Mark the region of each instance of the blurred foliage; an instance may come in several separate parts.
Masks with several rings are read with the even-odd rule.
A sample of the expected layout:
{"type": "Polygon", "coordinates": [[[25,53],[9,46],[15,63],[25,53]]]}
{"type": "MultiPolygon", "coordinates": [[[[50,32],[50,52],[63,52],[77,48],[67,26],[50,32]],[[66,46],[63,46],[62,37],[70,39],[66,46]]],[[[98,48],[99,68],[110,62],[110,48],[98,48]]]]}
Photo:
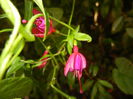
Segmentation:
{"type": "MultiPolygon", "coordinates": [[[[57,69],[56,80],[55,82],[57,87],[63,91],[71,96],[74,96],[78,99],[122,99],[133,98],[133,90],[133,74],[132,76],[133,68],[133,7],[133,0],[76,0],[75,9],[71,24],[74,28],[80,24],[80,31],[77,30],[74,37],[83,41],[87,41],[81,38],[85,36],[87,39],[90,38],[85,35],[87,34],[81,35],[80,34],[81,31],[90,35],[91,35],[92,39],[91,43],[84,42],[78,43],[80,46],[80,50],[85,56],[87,60],[87,67],[83,74],[82,80],[82,84],[84,92],[83,94],[79,94],[78,89],[79,91],[78,81],[70,73],[65,79],[63,72],[64,65],[68,55],[67,48],[64,48],[61,55],[55,57],[59,61],[59,65],[57,69]]],[[[42,69],[32,68],[34,62],[33,60],[37,61],[41,56],[46,48],[45,46],[51,45],[51,53],[57,53],[58,49],[63,43],[64,37],[60,35],[56,34],[52,34],[46,38],[45,42],[43,45],[37,37],[35,42],[26,43],[24,48],[22,52],[19,57],[17,57],[11,65],[11,68],[8,69],[6,75],[7,79],[0,81],[0,97],[4,96],[0,99],[6,99],[17,97],[23,97],[27,95],[32,99],[63,99],[65,98],[50,87],[50,82],[53,75],[53,71],[52,60],[49,61],[45,68],[42,69]],[[23,76],[23,72],[27,77],[25,78],[16,78],[19,76],[23,76]],[[5,98],[4,95],[9,95],[5,98]],[[17,88],[21,85],[20,89],[17,88]],[[6,84],[6,87],[3,86],[6,84]]],[[[71,13],[72,4],[72,0],[43,0],[44,8],[46,8],[46,12],[50,15],[66,23],[68,23],[69,18],[71,13]]],[[[0,53],[4,46],[4,45],[10,34],[10,28],[14,27],[11,24],[6,18],[6,16],[1,8],[0,9],[0,44],[0,53]],[[1,33],[4,28],[8,29],[5,33],[1,33]]],[[[11,0],[18,9],[22,17],[22,18],[27,17],[31,17],[32,13],[27,10],[27,15],[29,12],[29,16],[27,16],[24,10],[25,5],[24,0],[11,0]]],[[[55,28],[59,30],[66,35],[68,30],[57,22],[53,21],[55,28]]],[[[67,37],[68,42],[71,46],[73,36],[70,35],[70,41],[67,37]]],[[[39,9],[34,3],[33,7],[39,9]]],[[[32,7],[32,5],[29,6],[32,7]]]]}

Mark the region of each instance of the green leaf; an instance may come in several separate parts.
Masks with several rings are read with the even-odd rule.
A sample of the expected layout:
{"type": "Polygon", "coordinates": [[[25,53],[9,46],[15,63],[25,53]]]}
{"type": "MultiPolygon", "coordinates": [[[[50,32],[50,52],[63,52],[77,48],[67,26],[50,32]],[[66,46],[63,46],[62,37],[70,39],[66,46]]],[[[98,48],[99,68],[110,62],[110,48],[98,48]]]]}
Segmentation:
{"type": "Polygon", "coordinates": [[[7,77],[14,73],[18,70],[24,66],[24,64],[25,63],[21,62],[21,58],[20,57],[16,57],[8,70],[6,75],[7,77]]]}
{"type": "Polygon", "coordinates": [[[88,90],[92,87],[94,80],[87,80],[83,85],[82,87],[84,92],[85,91],[88,90]]]}
{"type": "Polygon", "coordinates": [[[97,83],[96,82],[92,89],[91,95],[91,99],[95,99],[98,89],[97,87],[97,83]]]}
{"type": "Polygon", "coordinates": [[[120,90],[127,94],[133,95],[133,76],[131,77],[130,77],[127,75],[123,73],[122,73],[116,69],[114,69],[113,72],[113,76],[114,80],[118,87],[118,88],[122,89],[120,90]]]}
{"type": "Polygon", "coordinates": [[[113,72],[113,78],[118,87],[125,93],[128,94],[133,95],[133,74],[132,76],[133,68],[133,64],[127,59],[123,57],[119,57],[121,58],[116,58],[115,63],[118,68],[119,69],[114,69],[113,72]]]}
{"type": "Polygon", "coordinates": [[[104,17],[106,17],[109,11],[109,6],[111,2],[110,0],[104,0],[101,5],[100,7],[101,15],[104,17]]]}
{"type": "Polygon", "coordinates": [[[111,95],[107,92],[103,86],[99,83],[98,85],[98,89],[99,93],[97,98],[100,99],[113,99],[111,95]]]}
{"type": "Polygon", "coordinates": [[[98,80],[99,83],[104,86],[108,88],[113,89],[113,88],[112,84],[104,80],[98,80]]]}
{"type": "Polygon", "coordinates": [[[106,91],[104,87],[99,83],[97,84],[99,92],[100,93],[105,93],[106,91]]]}
{"type": "Polygon", "coordinates": [[[128,36],[133,38],[133,28],[126,28],[126,33],[127,31],[128,36]]]}
{"type": "Polygon", "coordinates": [[[91,42],[92,40],[91,36],[87,35],[89,34],[82,33],[78,32],[80,33],[75,33],[74,36],[75,39],[81,41],[86,41],[91,42]]]}
{"type": "Polygon", "coordinates": [[[68,42],[67,45],[67,49],[69,54],[73,53],[72,52],[72,48],[68,42]]]}
{"type": "Polygon", "coordinates": [[[2,99],[6,99],[19,98],[23,98],[25,96],[29,95],[29,94],[32,89],[32,80],[26,77],[20,77],[22,78],[18,77],[14,77],[16,78],[11,78],[5,79],[1,81],[0,82],[0,98],[2,99]]]}
{"type": "Polygon", "coordinates": [[[96,76],[99,70],[99,67],[97,66],[93,66],[93,70],[92,73],[93,77],[96,76]]]}
{"type": "Polygon", "coordinates": [[[68,73],[68,76],[67,77],[69,86],[72,86],[70,87],[74,86],[75,82],[75,75],[74,77],[72,73],[68,73]]]}
{"type": "Polygon", "coordinates": [[[69,55],[72,51],[74,40],[73,34],[71,34],[67,36],[67,43],[68,41],[67,45],[67,49],[69,53],[69,55]]]}
{"type": "Polygon", "coordinates": [[[33,5],[33,0],[24,0],[25,6],[25,8],[24,19],[28,20],[32,17],[33,13],[32,15],[33,5]]]}
{"type": "Polygon", "coordinates": [[[99,67],[96,65],[91,65],[89,68],[89,73],[92,74],[92,75],[94,78],[97,74],[99,70],[99,67]]]}
{"type": "Polygon", "coordinates": [[[123,16],[121,16],[115,20],[112,26],[112,30],[111,30],[113,34],[120,31],[122,29],[123,25],[123,16]]]}
{"type": "Polygon", "coordinates": [[[70,34],[67,38],[68,44],[72,47],[73,47],[74,39],[73,34],[70,34]]]}
{"type": "Polygon", "coordinates": [[[115,61],[116,66],[117,66],[119,71],[129,76],[132,76],[133,66],[132,62],[127,59],[123,57],[118,57],[120,58],[116,58],[115,61]]]}

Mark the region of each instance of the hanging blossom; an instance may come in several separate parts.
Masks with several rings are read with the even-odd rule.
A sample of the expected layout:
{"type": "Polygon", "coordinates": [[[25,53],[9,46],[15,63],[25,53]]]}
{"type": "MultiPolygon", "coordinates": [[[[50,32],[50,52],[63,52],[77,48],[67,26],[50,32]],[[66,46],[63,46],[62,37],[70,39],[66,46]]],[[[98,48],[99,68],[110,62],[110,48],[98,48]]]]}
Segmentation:
{"type": "Polygon", "coordinates": [[[67,76],[68,72],[73,72],[74,76],[76,76],[78,78],[80,89],[80,93],[83,93],[81,82],[81,80],[80,80],[82,76],[82,72],[84,68],[85,70],[86,66],[86,60],[84,56],[80,53],[78,52],[78,48],[79,47],[75,46],[74,45],[73,52],[69,57],[69,59],[68,59],[64,69],[64,75],[67,76]]]}
{"type": "MultiPolygon", "coordinates": [[[[43,61],[41,65],[40,65],[36,67],[40,69],[45,67],[46,66],[48,57],[43,58],[41,61],[43,61]]],[[[48,55],[48,50],[46,50],[45,52],[44,50],[43,56],[44,56],[48,55]]]]}
{"type": "MultiPolygon", "coordinates": [[[[45,20],[43,16],[42,16],[38,18],[37,18],[34,23],[35,25],[36,26],[32,28],[32,33],[37,37],[43,38],[44,36],[45,29],[46,27],[45,20]]],[[[55,32],[55,28],[54,30],[52,20],[50,20],[50,24],[48,32],[48,35],[54,32],[55,32]]],[[[33,13],[34,15],[38,14],[42,13],[41,12],[35,9],[33,9],[33,13]]]]}

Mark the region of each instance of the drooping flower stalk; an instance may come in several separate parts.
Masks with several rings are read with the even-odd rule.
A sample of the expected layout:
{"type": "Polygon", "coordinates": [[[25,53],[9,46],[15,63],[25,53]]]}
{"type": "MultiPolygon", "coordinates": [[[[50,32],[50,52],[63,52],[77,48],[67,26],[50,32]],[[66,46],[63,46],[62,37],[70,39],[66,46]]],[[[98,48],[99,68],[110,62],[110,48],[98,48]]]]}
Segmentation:
{"type": "Polygon", "coordinates": [[[64,71],[64,75],[67,76],[68,72],[73,72],[74,76],[76,76],[78,78],[80,89],[80,93],[83,93],[81,82],[81,80],[80,80],[82,76],[82,72],[84,68],[85,70],[86,66],[86,60],[84,56],[80,53],[78,52],[78,48],[79,47],[75,46],[74,45],[73,52],[69,57],[65,66],[64,71]]]}

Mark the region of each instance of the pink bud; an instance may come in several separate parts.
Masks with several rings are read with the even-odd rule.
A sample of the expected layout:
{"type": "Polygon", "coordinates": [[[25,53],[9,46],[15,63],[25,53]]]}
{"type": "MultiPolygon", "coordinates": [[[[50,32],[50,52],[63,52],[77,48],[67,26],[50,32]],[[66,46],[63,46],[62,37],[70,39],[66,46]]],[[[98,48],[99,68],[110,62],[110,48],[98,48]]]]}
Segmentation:
{"type": "Polygon", "coordinates": [[[26,24],[28,21],[24,19],[22,21],[23,24],[26,24]]]}
{"type": "MultiPolygon", "coordinates": [[[[44,58],[40,61],[43,61],[41,65],[36,68],[39,68],[40,69],[46,66],[47,62],[47,57],[44,58]]],[[[47,49],[45,52],[44,50],[43,56],[47,55],[48,53],[47,49]]]]}

